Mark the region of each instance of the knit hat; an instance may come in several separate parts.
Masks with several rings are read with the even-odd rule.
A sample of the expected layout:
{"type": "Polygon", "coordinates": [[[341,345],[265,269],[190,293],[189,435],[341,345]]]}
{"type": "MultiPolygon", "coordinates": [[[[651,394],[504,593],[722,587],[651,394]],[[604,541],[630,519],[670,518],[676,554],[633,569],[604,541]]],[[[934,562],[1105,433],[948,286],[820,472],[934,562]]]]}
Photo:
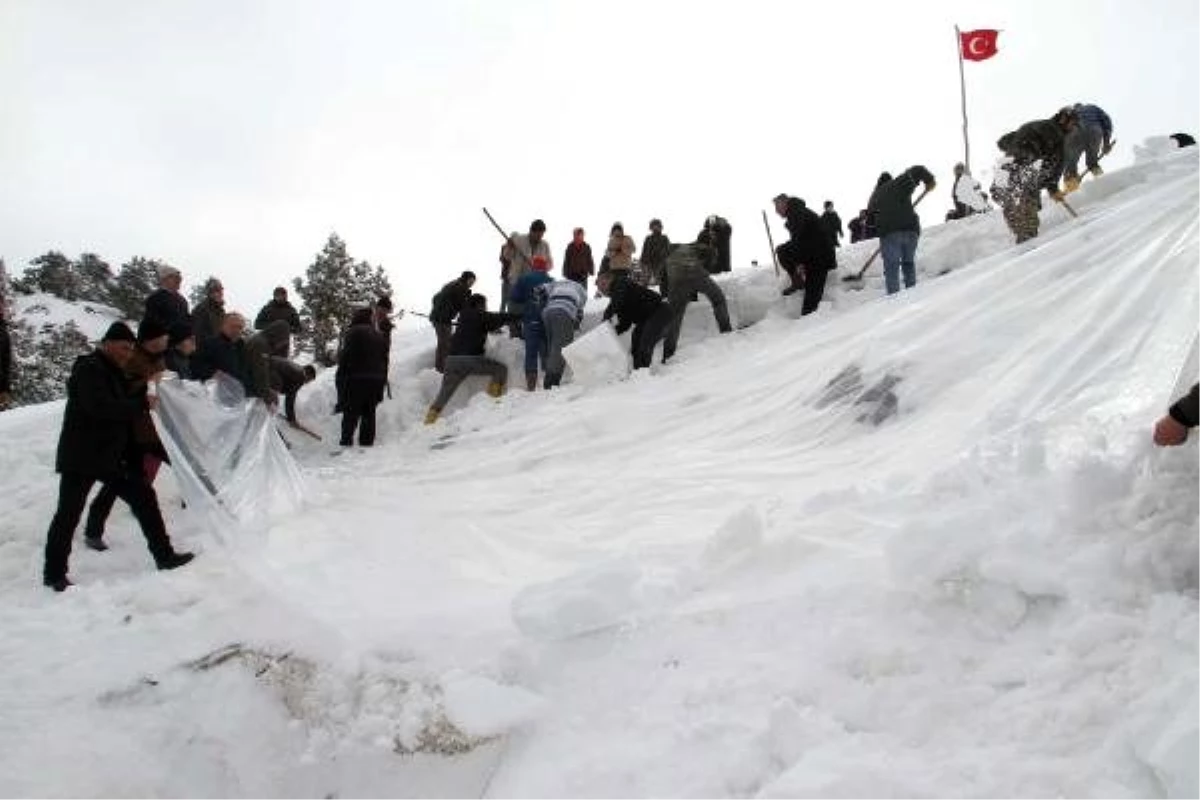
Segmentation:
{"type": "Polygon", "coordinates": [[[101,340],[102,342],[117,341],[123,341],[132,342],[136,341],[133,331],[123,322],[113,322],[105,333],[101,340]]]}
{"type": "Polygon", "coordinates": [[[181,321],[172,325],[169,330],[169,346],[174,347],[185,340],[194,336],[194,332],[190,323],[185,321],[181,321]]]}
{"type": "Polygon", "coordinates": [[[156,320],[148,318],[142,321],[138,328],[136,341],[140,343],[168,335],[168,328],[164,325],[156,320]]]}
{"type": "Polygon", "coordinates": [[[465,282],[469,280],[472,281],[476,280],[476,276],[474,272],[467,270],[469,271],[463,271],[460,276],[460,280],[465,282]]]}
{"type": "Polygon", "coordinates": [[[160,281],[172,276],[177,276],[181,275],[180,270],[170,265],[164,264],[160,264],[157,268],[157,275],[160,281]]]}
{"type": "Polygon", "coordinates": [[[664,225],[661,220],[657,218],[655,218],[650,221],[649,226],[652,229],[656,227],[660,228],[664,225]]]}
{"type": "Polygon", "coordinates": [[[540,219],[535,219],[531,224],[530,228],[530,232],[545,232],[546,226],[544,222],[540,219]]]}
{"type": "Polygon", "coordinates": [[[534,256],[532,259],[532,268],[536,271],[548,271],[549,267],[549,263],[545,257],[541,256],[534,256]]]}

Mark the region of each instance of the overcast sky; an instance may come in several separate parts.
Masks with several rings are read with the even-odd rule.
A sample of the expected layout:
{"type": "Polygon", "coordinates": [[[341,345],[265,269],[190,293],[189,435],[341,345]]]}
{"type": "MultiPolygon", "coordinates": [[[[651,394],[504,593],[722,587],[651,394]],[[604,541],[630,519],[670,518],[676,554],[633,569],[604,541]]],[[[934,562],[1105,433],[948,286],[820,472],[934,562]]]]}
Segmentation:
{"type": "MultiPolygon", "coordinates": [[[[999,56],[966,66],[974,173],[987,185],[1000,134],[1072,101],[1096,102],[1112,114],[1119,142],[1111,165],[1130,162],[1132,146],[1151,135],[1200,130],[1200,30],[1196,0],[947,2],[553,2],[534,0],[425,0],[419,2],[0,0],[0,254],[15,275],[46,249],[98,252],[115,266],[138,253],[181,266],[187,284],[214,273],[225,281],[229,306],[254,312],[274,287],[302,273],[332,230],[344,237],[353,256],[387,268],[400,306],[427,312],[430,293],[465,268],[480,273],[479,289],[496,299],[499,237],[479,210],[485,204],[507,229],[524,231],[536,216],[545,219],[556,261],[577,225],[599,251],[617,219],[640,245],[651,216],[662,217],[673,241],[691,240],[710,212],[732,220],[734,268],[771,259],[759,213],[782,190],[816,205],[831,198],[846,221],[864,204],[879,172],[924,163],[940,181],[921,209],[927,225],[941,219],[949,205],[950,167],[963,157],[955,28],[1000,28],[999,56]]],[[[777,242],[786,234],[772,215],[777,242]]]]}

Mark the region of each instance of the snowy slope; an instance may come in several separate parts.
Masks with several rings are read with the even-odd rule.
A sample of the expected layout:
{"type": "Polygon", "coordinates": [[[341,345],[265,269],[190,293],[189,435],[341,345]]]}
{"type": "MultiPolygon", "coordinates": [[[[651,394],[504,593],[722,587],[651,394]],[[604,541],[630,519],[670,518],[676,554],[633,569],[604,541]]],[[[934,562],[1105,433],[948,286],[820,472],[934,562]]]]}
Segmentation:
{"type": "MultiPolygon", "coordinates": [[[[1072,195],[1080,220],[1048,207],[1040,239],[1014,248],[995,213],[927,230],[918,257],[923,282],[913,291],[884,299],[877,278],[859,293],[837,286],[821,314],[799,320],[765,268],[724,278],[740,331],[718,338],[705,303],[693,304],[677,360],[611,385],[487,398],[472,385],[435,427],[418,424],[435,389],[430,331],[398,331],[379,447],[330,457],[329,375],[302,395],[301,413],[326,433],[326,443],[294,441],[314,495],[310,510],[222,549],[179,508],[168,471],[158,484],[176,540],[203,556],[179,574],[154,575],[133,523],[122,509],[110,521],[112,552],[74,554],[75,590],[53,597],[35,581],[55,489],[51,472],[61,404],[21,409],[0,417],[0,495],[8,512],[0,532],[0,708],[0,794],[707,796],[1194,796],[1197,791],[1197,445],[1157,452],[1148,441],[1198,335],[1198,169],[1195,150],[1151,156],[1072,195]]],[[[848,270],[865,261],[870,244],[840,253],[848,270]]],[[[516,347],[498,337],[491,345],[516,367],[516,347]]]]}
{"type": "Polygon", "coordinates": [[[119,312],[109,306],[92,302],[72,302],[44,293],[36,293],[31,295],[13,294],[14,319],[25,321],[37,331],[47,324],[58,327],[73,322],[90,341],[98,341],[112,322],[121,318],[119,312]]]}

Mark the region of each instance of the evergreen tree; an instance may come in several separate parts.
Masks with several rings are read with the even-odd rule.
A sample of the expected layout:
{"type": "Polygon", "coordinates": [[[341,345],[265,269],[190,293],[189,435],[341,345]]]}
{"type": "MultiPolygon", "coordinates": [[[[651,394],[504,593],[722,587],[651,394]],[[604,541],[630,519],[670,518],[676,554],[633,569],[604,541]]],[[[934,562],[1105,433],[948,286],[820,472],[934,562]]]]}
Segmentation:
{"type": "Polygon", "coordinates": [[[349,254],[345,242],[333,232],[324,247],[307,270],[305,279],[294,278],[293,285],[302,302],[300,313],[303,331],[297,338],[298,347],[311,350],[316,360],[325,364],[331,363],[336,347],[354,309],[370,304],[379,296],[392,293],[390,283],[381,266],[372,267],[367,261],[355,261],[349,254]]]}
{"type": "Polygon", "coordinates": [[[18,289],[24,293],[44,292],[66,300],[73,301],[77,299],[79,284],[74,265],[64,254],[58,251],[50,251],[33,259],[18,283],[18,289]]]}
{"type": "Polygon", "coordinates": [[[164,263],[158,260],[136,256],[122,265],[114,281],[108,302],[119,311],[125,320],[139,321],[143,316],[146,298],[158,288],[158,267],[164,263]]]}
{"type": "Polygon", "coordinates": [[[96,254],[92,253],[83,253],[75,264],[74,269],[78,284],[78,295],[79,299],[105,304],[109,303],[115,281],[115,276],[109,264],[96,254]]]}
{"type": "Polygon", "coordinates": [[[63,325],[43,324],[39,335],[27,321],[21,320],[9,325],[14,350],[13,401],[16,406],[45,402],[65,396],[66,382],[76,357],[87,353],[90,349],[89,341],[72,320],[63,325]]]}

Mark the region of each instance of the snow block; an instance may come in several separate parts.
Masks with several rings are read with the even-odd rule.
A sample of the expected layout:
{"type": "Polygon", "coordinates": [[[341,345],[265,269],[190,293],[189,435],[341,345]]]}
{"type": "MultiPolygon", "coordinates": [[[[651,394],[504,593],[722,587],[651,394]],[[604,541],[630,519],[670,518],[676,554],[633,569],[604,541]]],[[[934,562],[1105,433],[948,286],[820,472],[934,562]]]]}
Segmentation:
{"type": "Polygon", "coordinates": [[[629,354],[610,324],[602,323],[575,340],[562,351],[571,372],[572,382],[587,386],[608,384],[628,376],[631,367],[629,354]]]}
{"type": "Polygon", "coordinates": [[[630,559],[619,559],[575,572],[561,579],[526,587],[512,601],[512,617],[517,628],[526,635],[536,639],[559,640],[597,631],[617,625],[631,618],[641,607],[639,596],[643,573],[630,559]]]}

